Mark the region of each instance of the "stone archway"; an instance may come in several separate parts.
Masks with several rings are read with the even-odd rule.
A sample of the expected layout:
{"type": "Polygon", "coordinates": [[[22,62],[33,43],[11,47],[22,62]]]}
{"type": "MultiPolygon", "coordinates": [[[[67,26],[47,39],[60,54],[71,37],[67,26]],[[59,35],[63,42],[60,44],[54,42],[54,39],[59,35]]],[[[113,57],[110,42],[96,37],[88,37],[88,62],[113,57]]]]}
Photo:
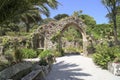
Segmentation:
{"type": "Polygon", "coordinates": [[[87,55],[88,54],[87,51],[87,47],[88,43],[87,45],[86,33],[83,28],[82,28],[77,24],[74,22],[69,22],[71,23],[67,23],[67,24],[63,26],[63,28],[60,32],[60,34],[64,33],[65,30],[72,25],[74,25],[74,26],[78,31],[79,29],[79,33],[81,33],[83,42],[83,53],[86,53],[82,55],[87,55]]]}
{"type": "MultiPolygon", "coordinates": [[[[53,42],[52,44],[51,38],[55,35],[59,33],[61,33],[68,27],[70,26],[68,25],[75,25],[75,26],[79,31],[82,35],[83,41],[83,52],[84,54],[82,55],[87,55],[88,54],[87,51],[87,45],[88,45],[86,37],[86,29],[85,31],[86,27],[82,20],[74,16],[70,16],[72,17],[68,17],[62,20],[54,22],[51,22],[48,24],[40,26],[34,33],[34,35],[33,37],[32,40],[35,41],[34,38],[37,38],[36,44],[35,45],[33,41],[33,44],[34,46],[41,42],[41,36],[44,36],[44,41],[41,43],[44,43],[44,47],[42,48],[47,49],[51,49],[55,48],[55,44],[53,42]],[[34,36],[36,35],[37,33],[37,36],[34,36]]],[[[40,47],[41,46],[37,47],[40,48],[40,47]]]]}

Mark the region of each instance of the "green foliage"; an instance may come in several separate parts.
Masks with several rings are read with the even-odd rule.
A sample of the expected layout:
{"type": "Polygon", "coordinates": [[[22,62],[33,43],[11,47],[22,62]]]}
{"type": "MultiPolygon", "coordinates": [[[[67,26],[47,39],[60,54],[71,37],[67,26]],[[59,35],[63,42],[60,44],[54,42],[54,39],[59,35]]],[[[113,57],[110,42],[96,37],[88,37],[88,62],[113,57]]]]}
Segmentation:
{"type": "Polygon", "coordinates": [[[38,57],[42,60],[40,60],[40,65],[44,65],[45,66],[49,64],[49,63],[52,64],[50,62],[54,63],[53,62],[53,56],[52,51],[48,50],[44,50],[46,51],[41,52],[38,57]]]}
{"type": "Polygon", "coordinates": [[[95,52],[95,50],[94,46],[91,46],[91,45],[87,47],[88,54],[91,54],[95,52]]]}
{"type": "Polygon", "coordinates": [[[73,47],[69,47],[64,49],[67,51],[72,52],[77,52],[77,49],[73,47]]]}
{"type": "Polygon", "coordinates": [[[52,18],[46,18],[42,20],[40,25],[48,24],[49,22],[53,22],[57,21],[52,18]]]}
{"type": "MultiPolygon", "coordinates": [[[[35,0],[21,0],[23,1],[19,0],[1,0],[0,3],[0,13],[1,11],[0,15],[1,15],[0,19],[0,23],[3,23],[4,21],[13,19],[17,16],[21,16],[20,15],[27,12],[28,10],[28,12],[32,10],[36,10],[34,6],[35,6],[35,5],[40,7],[41,11],[40,9],[41,13],[42,13],[46,15],[47,16],[49,16],[49,13],[48,6],[53,9],[56,9],[58,5],[58,2],[55,0],[41,0],[43,1],[35,0]]],[[[37,6],[36,8],[38,8],[37,6]]]]}
{"type": "Polygon", "coordinates": [[[52,55],[52,51],[48,50],[46,50],[44,51],[39,54],[39,58],[42,59],[44,59],[50,55],[52,55]]]}
{"type": "Polygon", "coordinates": [[[80,34],[79,30],[77,30],[75,25],[70,25],[72,26],[69,26],[63,34],[64,39],[67,39],[69,41],[79,41],[82,37],[81,32],[80,34]]]}
{"type": "Polygon", "coordinates": [[[95,63],[103,68],[107,69],[108,62],[111,62],[115,60],[115,58],[119,58],[118,57],[120,58],[119,56],[120,54],[120,47],[116,46],[112,47],[108,47],[107,45],[98,45],[96,48],[96,52],[93,56],[93,60],[95,63]]]}
{"type": "Polygon", "coordinates": [[[0,13],[1,11],[0,15],[1,15],[0,19],[0,23],[3,23],[4,21],[14,19],[12,18],[19,14],[24,12],[24,11],[28,10],[31,5],[30,5],[28,1],[24,0],[20,1],[22,0],[16,0],[18,1],[14,0],[0,0],[0,13]]]}
{"type": "Polygon", "coordinates": [[[3,45],[8,43],[9,39],[7,37],[3,37],[5,38],[2,38],[2,43],[3,45]]]}
{"type": "Polygon", "coordinates": [[[56,35],[52,36],[51,40],[53,43],[58,42],[58,41],[60,38],[61,34],[58,32],[56,35]]]}
{"type": "Polygon", "coordinates": [[[37,57],[37,54],[35,50],[26,48],[22,48],[21,51],[23,59],[24,58],[33,58],[37,57]]]}
{"type": "Polygon", "coordinates": [[[62,56],[60,52],[56,51],[53,51],[53,55],[57,57],[61,57],[62,56]]]}
{"type": "Polygon", "coordinates": [[[83,19],[83,22],[87,25],[87,29],[86,29],[88,34],[91,34],[91,31],[93,31],[94,26],[95,28],[96,22],[93,17],[90,16],[85,14],[81,14],[80,13],[79,18],[83,19]]]}
{"type": "Polygon", "coordinates": [[[5,51],[4,54],[5,57],[11,64],[14,60],[15,62],[14,51],[13,49],[9,49],[5,51]]]}
{"type": "Polygon", "coordinates": [[[69,15],[67,14],[59,14],[55,16],[54,19],[59,20],[63,19],[64,18],[69,17],[69,15]]]}
{"type": "Polygon", "coordinates": [[[64,49],[65,53],[81,53],[83,51],[79,49],[80,48],[72,47],[67,47],[65,48],[64,49]]]}
{"type": "Polygon", "coordinates": [[[112,20],[114,27],[113,25],[114,29],[113,27],[114,35],[115,46],[116,45],[118,45],[118,37],[117,33],[118,35],[117,24],[117,16],[119,9],[120,4],[119,6],[120,2],[120,0],[102,0],[103,5],[105,6],[108,11],[110,18],[109,18],[111,22],[112,20]],[[117,12],[117,10],[118,10],[118,11],[117,12]]]}
{"type": "Polygon", "coordinates": [[[22,54],[20,49],[16,49],[14,53],[15,60],[18,62],[22,61],[23,55],[24,54],[22,54]]]}
{"type": "Polygon", "coordinates": [[[92,33],[95,39],[107,38],[111,38],[109,37],[113,36],[113,32],[112,28],[114,28],[109,24],[99,24],[97,25],[93,28],[91,33],[92,33]]]}
{"type": "Polygon", "coordinates": [[[35,50],[38,56],[41,52],[43,52],[44,49],[37,49],[35,50]]]}

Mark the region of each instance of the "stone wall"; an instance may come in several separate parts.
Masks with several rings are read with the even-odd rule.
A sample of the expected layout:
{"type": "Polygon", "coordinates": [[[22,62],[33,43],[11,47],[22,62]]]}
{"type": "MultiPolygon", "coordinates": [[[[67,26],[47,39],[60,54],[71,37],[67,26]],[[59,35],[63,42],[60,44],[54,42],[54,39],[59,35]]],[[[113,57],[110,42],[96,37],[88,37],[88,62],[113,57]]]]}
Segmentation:
{"type": "Polygon", "coordinates": [[[45,80],[45,76],[50,72],[52,64],[45,66],[41,66],[37,63],[33,64],[32,62],[22,62],[20,63],[19,63],[7,68],[0,72],[0,80],[10,80],[8,79],[13,80],[45,80]]]}
{"type": "Polygon", "coordinates": [[[22,71],[32,68],[32,63],[30,62],[22,62],[24,63],[19,63],[10,67],[7,68],[0,72],[0,80],[4,80],[12,78],[14,76],[15,78],[15,75],[22,71]]]}
{"type": "Polygon", "coordinates": [[[120,63],[113,63],[109,62],[108,65],[108,70],[112,73],[117,76],[120,76],[120,63]]]}

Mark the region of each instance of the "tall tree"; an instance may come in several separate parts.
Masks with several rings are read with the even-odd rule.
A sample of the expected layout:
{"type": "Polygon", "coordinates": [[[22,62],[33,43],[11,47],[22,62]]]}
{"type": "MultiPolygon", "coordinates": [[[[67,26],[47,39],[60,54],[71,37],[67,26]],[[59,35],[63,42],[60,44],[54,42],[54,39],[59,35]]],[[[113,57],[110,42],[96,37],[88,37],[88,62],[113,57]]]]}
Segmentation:
{"type": "Polygon", "coordinates": [[[59,14],[53,17],[55,18],[53,19],[60,20],[66,17],[70,17],[69,16],[68,14],[59,14]]]}
{"type": "Polygon", "coordinates": [[[26,25],[27,27],[26,31],[29,32],[29,23],[32,22],[32,23],[37,20],[39,19],[39,20],[41,19],[40,15],[43,14],[47,16],[47,18],[50,14],[48,6],[49,7],[53,9],[57,9],[58,3],[56,0],[0,0],[0,16],[1,14],[0,19],[0,24],[4,24],[6,21],[10,20],[10,21],[14,19],[20,18],[22,14],[22,19],[26,25]]]}
{"type": "Polygon", "coordinates": [[[41,18],[39,12],[36,10],[32,10],[34,11],[29,11],[21,15],[20,20],[21,21],[25,23],[26,31],[27,32],[29,32],[31,26],[29,25],[32,24],[36,24],[43,19],[41,18]]]}
{"type": "Polygon", "coordinates": [[[53,9],[57,9],[58,3],[56,0],[0,0],[0,16],[1,14],[0,19],[0,24],[6,21],[7,20],[15,19],[13,18],[24,13],[28,11],[29,10],[35,10],[37,7],[36,6],[40,7],[39,8],[40,13],[44,14],[48,16],[49,16],[50,12],[49,14],[48,6],[49,7],[53,9]]]}
{"type": "Polygon", "coordinates": [[[30,9],[31,5],[32,4],[29,4],[28,0],[0,0],[0,24],[1,24],[7,21],[7,20],[11,20],[14,19],[15,16],[20,14],[23,13],[29,9],[30,9]]]}
{"type": "Polygon", "coordinates": [[[114,39],[116,46],[118,43],[117,30],[117,25],[116,21],[117,23],[116,19],[117,11],[117,7],[120,6],[120,0],[102,0],[103,5],[105,6],[109,13],[111,17],[111,21],[112,19],[114,26],[114,30],[113,28],[114,32],[114,39]]]}

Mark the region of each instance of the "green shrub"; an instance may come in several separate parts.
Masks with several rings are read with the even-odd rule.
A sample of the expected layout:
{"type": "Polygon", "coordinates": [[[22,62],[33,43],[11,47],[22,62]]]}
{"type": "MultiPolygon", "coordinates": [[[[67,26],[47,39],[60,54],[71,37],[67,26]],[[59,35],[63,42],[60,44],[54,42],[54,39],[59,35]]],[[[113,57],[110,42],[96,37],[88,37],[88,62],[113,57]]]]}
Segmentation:
{"type": "Polygon", "coordinates": [[[106,46],[108,45],[98,45],[96,48],[96,52],[93,56],[93,60],[95,63],[103,68],[107,69],[108,62],[110,62],[114,61],[115,58],[119,56],[117,55],[120,54],[120,48],[118,46],[110,47],[106,46]]]}
{"type": "Polygon", "coordinates": [[[5,51],[4,54],[5,58],[11,63],[15,60],[14,54],[14,50],[13,49],[9,49],[5,51]]]}
{"type": "Polygon", "coordinates": [[[40,65],[44,65],[44,66],[48,65],[48,61],[53,61],[52,60],[52,58],[49,60],[47,59],[52,55],[52,51],[48,50],[44,50],[46,51],[41,52],[38,57],[42,60],[40,60],[40,65]]]}
{"type": "Polygon", "coordinates": [[[95,48],[92,46],[88,46],[87,49],[88,53],[90,54],[95,53],[95,48]]]}
{"type": "Polygon", "coordinates": [[[54,52],[52,52],[55,57],[61,57],[63,55],[61,53],[55,50],[52,51],[54,52]]]}
{"type": "Polygon", "coordinates": [[[36,49],[37,56],[38,55],[44,50],[42,49],[36,49]]]}
{"type": "Polygon", "coordinates": [[[14,53],[15,60],[18,62],[22,61],[23,55],[24,54],[22,54],[20,49],[16,49],[14,53]]]}
{"type": "Polygon", "coordinates": [[[35,50],[26,48],[22,48],[24,49],[21,49],[23,59],[24,58],[33,58],[37,57],[37,54],[35,50]]]}
{"type": "Polygon", "coordinates": [[[74,47],[66,47],[68,48],[64,48],[64,50],[66,54],[75,53],[82,53],[84,51],[82,49],[74,47]]]}
{"type": "Polygon", "coordinates": [[[39,55],[40,60],[41,59],[45,59],[47,56],[52,55],[52,51],[48,50],[44,50],[46,51],[42,51],[39,55]]]}

